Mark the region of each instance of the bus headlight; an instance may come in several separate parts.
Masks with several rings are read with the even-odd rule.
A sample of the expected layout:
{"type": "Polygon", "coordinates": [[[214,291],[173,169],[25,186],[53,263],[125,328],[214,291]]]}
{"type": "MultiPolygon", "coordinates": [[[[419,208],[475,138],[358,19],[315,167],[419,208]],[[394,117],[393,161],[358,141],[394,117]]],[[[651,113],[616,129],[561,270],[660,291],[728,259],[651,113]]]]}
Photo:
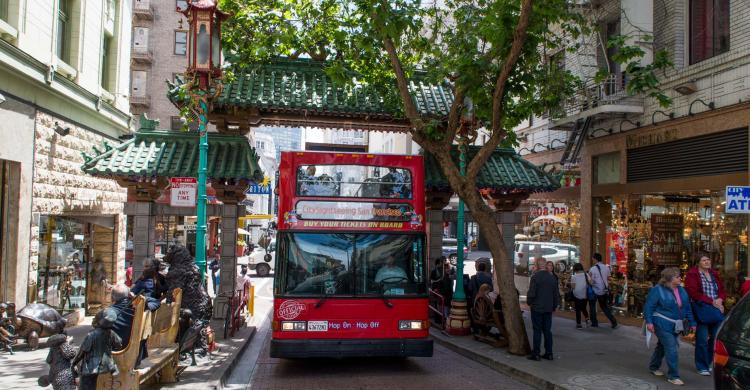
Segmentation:
{"type": "Polygon", "coordinates": [[[282,331],[306,331],[306,322],[302,321],[282,321],[281,326],[282,331]]]}
{"type": "Polygon", "coordinates": [[[420,330],[425,329],[427,328],[425,322],[426,321],[414,320],[400,320],[399,323],[399,330],[420,330]]]}

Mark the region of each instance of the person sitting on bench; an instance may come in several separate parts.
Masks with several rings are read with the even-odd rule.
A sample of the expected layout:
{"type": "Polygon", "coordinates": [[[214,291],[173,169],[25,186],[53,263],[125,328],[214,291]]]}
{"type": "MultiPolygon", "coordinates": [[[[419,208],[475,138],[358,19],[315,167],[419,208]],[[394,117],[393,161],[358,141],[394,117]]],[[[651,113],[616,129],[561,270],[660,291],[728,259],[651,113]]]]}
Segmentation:
{"type": "MultiPolygon", "coordinates": [[[[113,304],[109,307],[117,314],[117,319],[111,329],[122,339],[122,348],[125,348],[129,342],[135,311],[132,305],[132,301],[128,287],[122,284],[118,284],[113,287],[111,295],[113,304]]],[[[144,296],[146,309],[150,311],[155,311],[160,307],[161,302],[149,296],[144,296]]],[[[145,340],[141,344],[141,348],[139,356],[137,360],[136,368],[141,360],[147,356],[145,340]]]]}

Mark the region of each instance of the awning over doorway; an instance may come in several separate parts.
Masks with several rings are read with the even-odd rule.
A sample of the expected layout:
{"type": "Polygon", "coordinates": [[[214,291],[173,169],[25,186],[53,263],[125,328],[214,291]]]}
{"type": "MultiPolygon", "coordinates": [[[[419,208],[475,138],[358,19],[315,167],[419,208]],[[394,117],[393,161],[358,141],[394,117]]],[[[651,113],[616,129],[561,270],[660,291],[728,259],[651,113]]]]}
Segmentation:
{"type": "MultiPolygon", "coordinates": [[[[512,149],[508,148],[498,148],[492,153],[487,162],[480,170],[477,176],[476,183],[477,188],[481,190],[494,190],[507,191],[511,193],[520,191],[529,193],[554,191],[560,187],[559,181],[555,180],[552,176],[533,164],[525,160],[512,149]]],[[[429,154],[425,154],[425,169],[426,187],[436,190],[450,190],[450,186],[435,157],[429,154]]],[[[469,146],[467,150],[466,162],[471,161],[481,147],[477,146],[469,146]]],[[[451,150],[451,156],[458,166],[459,156],[458,148],[454,145],[451,150]]]]}

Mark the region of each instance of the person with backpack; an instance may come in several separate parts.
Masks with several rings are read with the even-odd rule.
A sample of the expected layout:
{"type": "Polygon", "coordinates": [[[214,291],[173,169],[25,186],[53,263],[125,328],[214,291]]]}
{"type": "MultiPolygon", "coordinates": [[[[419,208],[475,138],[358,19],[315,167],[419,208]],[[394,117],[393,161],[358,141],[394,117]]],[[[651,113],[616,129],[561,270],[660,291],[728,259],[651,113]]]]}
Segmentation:
{"type": "Polygon", "coordinates": [[[596,264],[590,268],[588,275],[596,297],[594,300],[589,301],[591,322],[591,327],[598,327],[598,322],[596,314],[596,303],[598,302],[601,309],[610,322],[612,329],[616,329],[618,325],[617,321],[613,315],[609,304],[610,292],[608,285],[608,280],[610,276],[610,269],[603,262],[602,254],[594,253],[592,257],[596,264]]]}
{"type": "Polygon", "coordinates": [[[714,341],[720,325],[724,318],[724,300],[726,296],[723,284],[717,272],[712,269],[710,257],[702,256],[698,264],[687,272],[685,279],[685,288],[690,298],[693,312],[697,325],[695,340],[695,363],[698,373],[703,376],[710,376],[714,352],[714,341]]]}

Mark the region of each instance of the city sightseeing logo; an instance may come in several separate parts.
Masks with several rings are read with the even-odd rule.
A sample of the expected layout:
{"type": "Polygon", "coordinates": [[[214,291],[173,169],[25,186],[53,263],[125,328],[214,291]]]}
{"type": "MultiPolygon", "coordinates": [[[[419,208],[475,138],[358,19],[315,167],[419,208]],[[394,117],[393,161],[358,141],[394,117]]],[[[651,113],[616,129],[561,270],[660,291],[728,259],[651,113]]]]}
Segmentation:
{"type": "Polygon", "coordinates": [[[295,300],[288,300],[281,304],[278,310],[278,315],[281,319],[286,320],[292,320],[298,317],[301,312],[305,310],[305,305],[295,300]]]}

